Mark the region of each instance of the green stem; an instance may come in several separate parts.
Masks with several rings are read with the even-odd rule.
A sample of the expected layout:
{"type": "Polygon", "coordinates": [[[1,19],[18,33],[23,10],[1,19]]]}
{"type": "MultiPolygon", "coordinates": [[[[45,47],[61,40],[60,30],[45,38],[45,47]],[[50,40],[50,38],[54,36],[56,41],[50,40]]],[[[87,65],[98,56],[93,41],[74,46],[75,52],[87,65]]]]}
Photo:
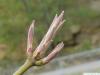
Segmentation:
{"type": "Polygon", "coordinates": [[[27,59],[25,63],[12,75],[23,75],[25,71],[26,72],[30,67],[34,66],[33,65],[32,61],[31,61],[27,59]]]}

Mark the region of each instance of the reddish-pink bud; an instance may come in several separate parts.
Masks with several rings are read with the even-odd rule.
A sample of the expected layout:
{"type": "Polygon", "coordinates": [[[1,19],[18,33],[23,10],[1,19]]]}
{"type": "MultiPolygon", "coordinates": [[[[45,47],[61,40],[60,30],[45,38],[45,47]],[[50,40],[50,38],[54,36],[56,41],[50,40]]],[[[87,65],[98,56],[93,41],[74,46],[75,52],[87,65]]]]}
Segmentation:
{"type": "Polygon", "coordinates": [[[27,53],[30,54],[31,53],[32,55],[32,44],[34,32],[34,25],[35,21],[33,21],[29,28],[28,32],[27,45],[27,53]]]}
{"type": "Polygon", "coordinates": [[[58,44],[54,49],[47,57],[43,58],[43,60],[41,60],[45,63],[47,63],[50,62],[54,57],[55,59],[55,57],[61,50],[64,46],[63,42],[62,42],[58,44]]]}

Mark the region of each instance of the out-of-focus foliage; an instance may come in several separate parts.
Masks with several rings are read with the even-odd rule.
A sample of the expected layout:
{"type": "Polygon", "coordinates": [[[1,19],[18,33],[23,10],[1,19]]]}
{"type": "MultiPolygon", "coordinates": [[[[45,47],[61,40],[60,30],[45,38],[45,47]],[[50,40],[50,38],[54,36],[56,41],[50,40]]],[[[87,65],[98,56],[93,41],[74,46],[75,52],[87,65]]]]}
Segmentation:
{"type": "MultiPolygon", "coordinates": [[[[100,39],[98,38],[100,35],[100,15],[100,11],[97,11],[93,9],[93,5],[95,1],[95,0],[73,0],[0,0],[0,42],[1,48],[3,44],[7,48],[3,50],[3,49],[0,50],[0,54],[2,51],[2,55],[4,53],[3,57],[1,59],[5,58],[18,59],[23,58],[24,56],[25,51],[26,47],[27,32],[28,28],[34,18],[36,20],[35,31],[35,42],[39,42],[42,38],[43,36],[46,32],[52,21],[52,20],[56,13],[60,14],[59,13],[63,10],[65,11],[65,16],[66,22],[65,22],[63,27],[59,33],[54,40],[55,40],[51,47],[54,47],[59,41],[63,40],[65,44],[65,48],[63,51],[67,53],[74,52],[82,50],[91,49],[89,48],[98,47],[100,44],[100,39]],[[22,54],[23,52],[23,56],[22,54]]],[[[99,0],[98,0],[99,4],[100,2],[99,0]]]]}

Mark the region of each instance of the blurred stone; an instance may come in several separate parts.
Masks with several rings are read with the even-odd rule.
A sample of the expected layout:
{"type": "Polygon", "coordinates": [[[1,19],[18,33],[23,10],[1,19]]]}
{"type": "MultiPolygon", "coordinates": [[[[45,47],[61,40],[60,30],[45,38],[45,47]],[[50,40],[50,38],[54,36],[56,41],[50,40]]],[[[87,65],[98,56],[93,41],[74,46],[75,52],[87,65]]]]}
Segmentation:
{"type": "Polygon", "coordinates": [[[91,1],[90,7],[92,7],[90,8],[96,11],[99,11],[100,13],[100,0],[95,0],[91,1]]]}
{"type": "Polygon", "coordinates": [[[93,47],[100,47],[100,33],[99,32],[97,33],[96,34],[92,36],[92,43],[93,47]]]}
{"type": "Polygon", "coordinates": [[[4,44],[0,44],[0,60],[4,59],[6,55],[6,50],[7,46],[4,44]]]}
{"type": "Polygon", "coordinates": [[[78,26],[74,25],[76,26],[71,26],[70,29],[73,34],[78,33],[80,30],[80,26],[78,26]]]}

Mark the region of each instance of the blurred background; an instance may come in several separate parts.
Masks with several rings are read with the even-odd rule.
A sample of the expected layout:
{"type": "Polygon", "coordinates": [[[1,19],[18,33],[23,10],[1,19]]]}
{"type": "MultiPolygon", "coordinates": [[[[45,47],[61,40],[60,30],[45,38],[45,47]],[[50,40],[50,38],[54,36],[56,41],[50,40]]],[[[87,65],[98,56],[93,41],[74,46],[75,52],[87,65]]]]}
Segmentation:
{"type": "MultiPolygon", "coordinates": [[[[59,58],[56,59],[49,64],[45,66],[46,68],[45,67],[46,70],[41,69],[43,68],[38,68],[38,71],[42,74],[41,72],[48,72],[50,69],[50,72],[55,64],[55,66],[59,66],[59,69],[62,69],[60,75],[68,75],[66,74],[70,72],[69,66],[73,68],[71,70],[75,68],[76,67],[72,67],[76,65],[78,66],[83,64],[87,65],[88,63],[92,63],[92,65],[99,63],[100,63],[100,48],[99,50],[100,46],[100,0],[0,0],[0,71],[1,75],[11,75],[24,61],[26,57],[26,48],[27,32],[30,25],[33,19],[37,20],[36,21],[35,30],[34,44],[33,42],[34,49],[38,45],[44,35],[48,29],[56,13],[59,14],[60,14],[63,9],[65,12],[64,19],[65,17],[66,21],[61,29],[55,38],[54,41],[50,47],[49,51],[53,49],[59,42],[63,41],[65,45],[64,49],[62,51],[58,56],[59,58]],[[62,70],[66,68],[68,69],[66,70],[62,70]],[[49,66],[53,66],[51,67],[49,69],[49,66]],[[67,66],[64,65],[68,64],[67,65],[67,66]],[[65,74],[61,74],[64,73],[66,73],[65,74]],[[60,62],[62,63],[57,63],[60,62]],[[84,60],[84,64],[83,62],[84,60]],[[6,71],[5,69],[6,67],[6,71]]],[[[51,73],[43,74],[44,75],[57,75],[59,74],[49,72],[51,73]]],[[[32,70],[27,73],[30,75],[32,75],[33,72],[33,68],[32,70]]],[[[99,70],[97,69],[92,71],[100,72],[100,67],[99,65],[99,70]]],[[[84,71],[82,70],[78,72],[81,73],[84,71]]],[[[37,69],[37,67],[34,71],[35,73],[37,69]]],[[[58,70],[58,67],[57,68],[54,70],[58,70]]],[[[95,67],[94,65],[93,68],[95,67]]]]}

